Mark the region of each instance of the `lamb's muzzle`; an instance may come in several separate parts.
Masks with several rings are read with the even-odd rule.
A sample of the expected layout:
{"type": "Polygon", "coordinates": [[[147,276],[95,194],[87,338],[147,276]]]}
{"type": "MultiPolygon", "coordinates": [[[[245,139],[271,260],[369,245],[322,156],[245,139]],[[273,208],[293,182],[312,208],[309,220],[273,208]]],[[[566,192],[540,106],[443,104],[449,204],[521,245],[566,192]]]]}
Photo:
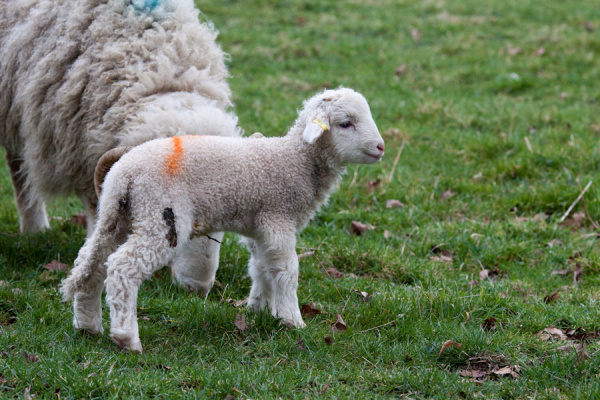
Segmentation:
{"type": "MultiPolygon", "coordinates": [[[[104,277],[111,314],[111,336],[118,346],[142,352],[136,317],[137,291],[143,279],[151,277],[154,271],[165,264],[182,262],[196,251],[203,251],[193,239],[198,235],[210,235],[220,240],[222,230],[244,235],[244,241],[251,253],[248,270],[253,281],[247,306],[256,310],[269,307],[273,315],[282,319],[283,323],[298,327],[305,326],[299,311],[297,293],[299,266],[295,248],[297,232],[305,226],[328,197],[349,163],[371,164],[380,160],[384,152],[384,144],[364,97],[350,88],[321,92],[305,102],[297,120],[286,136],[274,138],[231,138],[211,136],[187,136],[153,140],[124,153],[106,175],[100,200],[98,226],[80,251],[71,275],[63,282],[61,290],[65,299],[75,296],[74,312],[76,328],[97,332],[102,330],[100,300],[104,277]]],[[[206,268],[196,272],[190,284],[207,292],[213,284],[216,268],[206,268]]],[[[108,165],[115,158],[108,154],[108,165]]]]}

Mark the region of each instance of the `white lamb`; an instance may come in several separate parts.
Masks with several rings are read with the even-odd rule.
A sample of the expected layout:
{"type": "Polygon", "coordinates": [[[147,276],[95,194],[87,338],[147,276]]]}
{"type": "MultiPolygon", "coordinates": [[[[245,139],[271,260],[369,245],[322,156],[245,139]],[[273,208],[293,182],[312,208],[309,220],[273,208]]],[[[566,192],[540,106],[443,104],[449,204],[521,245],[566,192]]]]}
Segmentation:
{"type": "MultiPolygon", "coordinates": [[[[136,312],[138,288],[155,270],[168,263],[183,249],[192,244],[190,238],[229,230],[244,236],[251,255],[249,270],[252,282],[248,305],[257,311],[268,305],[273,315],[296,327],[304,327],[297,300],[298,260],[295,248],[297,234],[325,201],[349,163],[371,164],[380,160],[384,152],[384,145],[364,96],[350,89],[326,90],[306,101],[297,121],[286,136],[275,138],[232,138],[209,136],[188,136],[154,140],[134,148],[115,163],[106,176],[100,201],[98,225],[81,250],[70,275],[60,287],[66,301],[74,297],[74,327],[96,333],[101,331],[101,297],[104,277],[111,318],[110,336],[117,345],[125,349],[141,352],[136,312]]],[[[213,285],[216,268],[197,271],[197,278],[206,291],[213,285]]]]}
{"type": "MultiPolygon", "coordinates": [[[[88,235],[93,232],[97,202],[93,181],[96,164],[104,153],[118,146],[134,146],[153,139],[181,135],[240,135],[235,115],[227,111],[231,104],[231,93],[227,80],[226,55],[216,42],[217,33],[211,24],[199,22],[199,13],[192,0],[0,0],[0,146],[4,147],[13,183],[22,232],[30,232],[49,228],[44,199],[75,193],[85,206],[88,224],[88,235]]],[[[202,249],[173,264],[175,279],[186,286],[197,290],[189,276],[189,270],[218,260],[219,244],[202,237],[195,240],[202,249]]]]}

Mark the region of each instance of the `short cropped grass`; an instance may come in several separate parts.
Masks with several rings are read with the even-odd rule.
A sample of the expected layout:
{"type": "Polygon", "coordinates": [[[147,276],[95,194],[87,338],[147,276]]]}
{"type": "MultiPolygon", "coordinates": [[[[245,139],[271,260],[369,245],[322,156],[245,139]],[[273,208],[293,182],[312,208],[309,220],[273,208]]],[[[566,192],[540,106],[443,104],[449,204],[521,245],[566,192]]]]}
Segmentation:
{"type": "Polygon", "coordinates": [[[600,9],[596,0],[418,1],[204,1],[196,3],[221,32],[219,42],[230,55],[231,83],[240,123],[248,133],[259,131],[269,136],[285,134],[303,100],[326,87],[349,86],[365,94],[386,143],[386,157],[374,166],[351,166],[338,191],[299,237],[298,252],[313,254],[302,258],[298,298],[320,310],[302,331],[284,327],[267,313],[253,314],[229,303],[246,298],[250,285],[246,270],[248,255],[232,234],[225,237],[216,286],[206,300],[172,285],[168,269],[161,270],[140,290],[138,314],[144,353],[140,356],[119,351],[107,336],[85,337],[72,330],[71,304],[62,304],[56,289],[66,272],[49,272],[43,267],[54,259],[71,264],[86,235],[70,218],[83,209],[76,199],[58,199],[48,205],[53,230],[30,235],[21,235],[6,166],[0,172],[0,300],[0,398],[215,398],[294,399],[298,398],[525,399],[600,399],[600,250],[597,225],[600,218],[600,9]],[[359,236],[350,231],[353,220],[371,226],[359,236]],[[561,224],[563,215],[591,180],[591,186],[561,224]],[[338,313],[346,324],[346,331],[332,331],[338,313]],[[236,327],[236,315],[245,315],[247,329],[236,327]],[[398,200],[404,206],[387,208],[388,200],[398,200]]]}

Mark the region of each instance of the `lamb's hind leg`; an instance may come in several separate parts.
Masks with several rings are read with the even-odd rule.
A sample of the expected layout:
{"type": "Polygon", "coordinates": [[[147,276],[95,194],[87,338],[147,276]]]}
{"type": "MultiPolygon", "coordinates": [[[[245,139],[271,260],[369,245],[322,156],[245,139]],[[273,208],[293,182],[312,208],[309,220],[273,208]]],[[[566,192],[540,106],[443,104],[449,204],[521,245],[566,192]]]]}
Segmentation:
{"type": "Polygon", "coordinates": [[[213,239],[204,236],[195,238],[186,244],[179,250],[172,263],[172,271],[173,279],[182,286],[192,291],[196,291],[206,296],[214,284],[215,276],[219,263],[219,257],[220,243],[223,237],[223,233],[214,233],[209,236],[213,239]]]}
{"type": "Polygon", "coordinates": [[[247,247],[251,254],[248,267],[249,267],[249,274],[252,280],[252,284],[247,306],[257,312],[267,306],[265,305],[272,303],[273,297],[273,291],[271,281],[267,273],[267,268],[262,257],[261,256],[256,242],[253,239],[245,238],[241,240],[247,247]]]}
{"type": "Polygon", "coordinates": [[[117,251],[108,257],[107,265],[106,292],[106,300],[109,305],[111,321],[110,336],[115,343],[121,348],[142,353],[142,347],[139,336],[139,331],[137,319],[137,295],[143,280],[149,278],[156,270],[169,262],[174,253],[174,248],[168,246],[164,237],[148,237],[134,233],[117,251]]]}
{"type": "Polygon", "coordinates": [[[20,218],[20,228],[21,232],[33,232],[48,229],[49,225],[48,219],[44,202],[34,190],[27,186],[26,181],[26,177],[22,169],[23,160],[6,152],[6,159],[8,164],[14,189],[15,198],[20,218]]]}
{"type": "Polygon", "coordinates": [[[104,281],[106,277],[106,269],[105,262],[109,254],[115,250],[119,243],[123,242],[127,231],[123,228],[118,226],[114,229],[98,229],[86,242],[80,251],[74,263],[74,269],[64,285],[68,285],[70,280],[79,287],[74,295],[74,316],[73,323],[74,327],[92,334],[102,333],[102,294],[104,287],[104,281]]]}

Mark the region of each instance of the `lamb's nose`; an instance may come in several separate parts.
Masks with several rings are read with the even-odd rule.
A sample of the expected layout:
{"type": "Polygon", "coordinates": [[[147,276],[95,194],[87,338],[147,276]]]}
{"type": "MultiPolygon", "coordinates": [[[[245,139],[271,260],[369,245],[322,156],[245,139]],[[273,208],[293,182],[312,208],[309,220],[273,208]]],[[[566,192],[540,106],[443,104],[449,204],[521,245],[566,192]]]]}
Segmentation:
{"type": "Polygon", "coordinates": [[[382,152],[384,152],[385,147],[383,143],[377,145],[377,149],[381,151],[382,152]]]}

